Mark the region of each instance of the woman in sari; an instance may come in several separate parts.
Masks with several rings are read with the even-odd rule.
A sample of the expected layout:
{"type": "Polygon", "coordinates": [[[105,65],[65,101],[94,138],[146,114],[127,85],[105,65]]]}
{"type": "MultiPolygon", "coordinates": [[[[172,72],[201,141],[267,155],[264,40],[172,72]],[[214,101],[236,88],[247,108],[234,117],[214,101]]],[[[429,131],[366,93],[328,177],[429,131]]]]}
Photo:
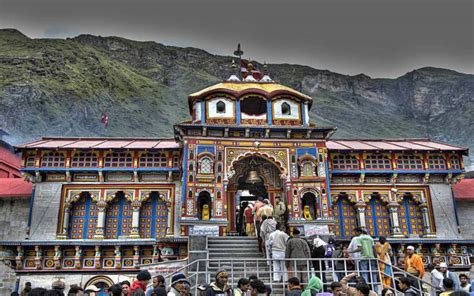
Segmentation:
{"type": "Polygon", "coordinates": [[[377,256],[381,261],[379,267],[380,265],[380,270],[382,277],[382,283],[384,288],[389,288],[391,285],[391,279],[390,277],[392,273],[391,268],[391,262],[390,255],[392,254],[392,250],[391,245],[387,242],[385,237],[381,236],[380,235],[379,240],[375,245],[375,249],[377,256]]]}

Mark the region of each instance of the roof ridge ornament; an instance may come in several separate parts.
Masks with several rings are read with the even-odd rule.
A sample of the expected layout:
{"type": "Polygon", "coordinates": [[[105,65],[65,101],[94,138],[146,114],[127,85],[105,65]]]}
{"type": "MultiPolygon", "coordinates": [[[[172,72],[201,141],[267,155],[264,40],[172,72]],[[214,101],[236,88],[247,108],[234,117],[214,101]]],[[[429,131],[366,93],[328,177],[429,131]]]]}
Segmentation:
{"type": "Polygon", "coordinates": [[[260,82],[274,82],[271,78],[268,73],[268,67],[266,63],[266,61],[264,61],[264,66],[263,64],[264,71],[264,75],[260,80],[260,82]]]}
{"type": "Polygon", "coordinates": [[[253,76],[253,65],[251,59],[249,59],[249,61],[247,65],[247,77],[243,80],[246,82],[257,82],[257,81],[253,76]]]}
{"type": "Polygon", "coordinates": [[[241,81],[237,75],[237,67],[235,63],[235,60],[232,60],[232,66],[231,64],[232,69],[232,73],[230,77],[227,80],[227,81],[232,82],[239,82],[241,81]]]}

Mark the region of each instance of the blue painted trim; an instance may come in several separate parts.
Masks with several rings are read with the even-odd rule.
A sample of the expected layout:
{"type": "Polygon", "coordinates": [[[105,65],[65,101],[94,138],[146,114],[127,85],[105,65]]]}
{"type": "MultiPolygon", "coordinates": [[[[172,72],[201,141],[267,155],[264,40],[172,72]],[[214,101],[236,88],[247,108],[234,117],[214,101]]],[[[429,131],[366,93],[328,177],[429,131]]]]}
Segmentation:
{"type": "Polygon", "coordinates": [[[29,207],[28,224],[28,231],[30,231],[31,227],[32,220],[32,216],[34,203],[36,189],[36,185],[33,185],[32,191],[32,195],[30,201],[29,207]]]}
{"type": "Polygon", "coordinates": [[[379,235],[376,220],[377,217],[375,209],[375,200],[373,197],[370,201],[370,204],[372,212],[372,225],[374,229],[374,234],[377,238],[379,235]]]}
{"type": "Polygon", "coordinates": [[[315,148],[297,148],[297,156],[298,158],[303,155],[306,154],[312,155],[312,156],[316,157],[318,156],[317,149],[315,148]]]}
{"type": "Polygon", "coordinates": [[[409,199],[405,198],[404,197],[403,204],[405,211],[405,213],[407,221],[408,234],[412,234],[412,231],[411,218],[409,209],[408,200],[409,199]]]}
{"type": "Polygon", "coordinates": [[[303,100],[301,103],[301,114],[302,122],[303,126],[307,126],[306,121],[305,106],[303,100]]]}
{"type": "Polygon", "coordinates": [[[460,227],[459,216],[458,218],[457,204],[455,198],[454,193],[452,189],[452,187],[450,184],[451,192],[451,196],[453,203],[454,208],[455,216],[458,232],[459,232],[460,227]]]}
{"type": "MultiPolygon", "coordinates": [[[[88,198],[86,198],[85,206],[85,210],[84,223],[82,239],[87,239],[88,232],[89,228],[89,224],[91,199],[89,196],[88,198]]],[[[71,228],[72,230],[72,227],[71,228]]]]}
{"type": "Polygon", "coordinates": [[[341,233],[341,237],[346,237],[344,229],[344,224],[343,220],[344,220],[342,209],[342,200],[340,197],[338,201],[337,200],[339,213],[339,222],[341,233]]]}
{"type": "Polygon", "coordinates": [[[350,173],[357,174],[363,173],[368,174],[376,174],[385,173],[389,174],[396,173],[420,174],[432,173],[437,174],[459,173],[463,173],[465,171],[459,170],[331,170],[332,174],[352,174],[350,173]]]}
{"type": "Polygon", "coordinates": [[[187,180],[187,165],[188,149],[187,145],[184,145],[183,152],[183,161],[182,170],[183,174],[182,183],[182,202],[181,207],[184,208],[186,204],[186,200],[187,192],[186,188],[187,180]]]}
{"type": "Polygon", "coordinates": [[[272,101],[271,103],[270,98],[267,98],[267,112],[268,124],[271,125],[272,125],[272,101]]]}
{"type": "Polygon", "coordinates": [[[326,192],[328,199],[329,203],[329,207],[331,208],[332,211],[332,199],[330,193],[331,193],[330,186],[330,180],[329,175],[328,162],[326,158],[325,163],[326,181],[326,192]]]}
{"type": "Polygon", "coordinates": [[[31,168],[25,168],[20,171],[27,172],[44,171],[59,172],[63,172],[68,171],[72,172],[79,171],[85,172],[106,171],[130,171],[128,172],[138,171],[155,172],[153,171],[160,172],[170,171],[179,172],[180,168],[176,167],[170,168],[164,167],[166,168],[35,168],[29,169],[31,168]]]}
{"type": "Polygon", "coordinates": [[[241,124],[241,115],[240,100],[238,97],[236,100],[236,122],[237,124],[241,124]]]}
{"type": "Polygon", "coordinates": [[[206,101],[204,100],[202,101],[201,102],[201,123],[205,123],[206,115],[206,107],[205,109],[206,105],[206,101]]]}
{"type": "Polygon", "coordinates": [[[122,223],[124,207],[125,199],[123,198],[121,198],[119,202],[119,214],[117,218],[118,219],[117,230],[117,238],[121,236],[122,234],[123,228],[122,230],[123,223],[122,223]]]}
{"type": "Polygon", "coordinates": [[[151,217],[150,236],[152,238],[156,238],[156,219],[157,217],[156,210],[158,202],[158,197],[156,196],[154,196],[151,201],[152,210],[151,217]]]}

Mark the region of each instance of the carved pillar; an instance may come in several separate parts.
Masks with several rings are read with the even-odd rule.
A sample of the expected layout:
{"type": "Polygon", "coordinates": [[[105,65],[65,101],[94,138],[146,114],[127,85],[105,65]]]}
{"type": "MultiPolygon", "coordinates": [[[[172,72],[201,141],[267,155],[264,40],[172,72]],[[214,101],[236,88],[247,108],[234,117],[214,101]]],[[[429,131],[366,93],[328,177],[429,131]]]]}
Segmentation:
{"type": "Polygon", "coordinates": [[[58,234],[57,237],[59,239],[67,239],[68,237],[68,232],[71,208],[72,205],[70,203],[66,203],[64,207],[63,223],[62,228],[62,233],[58,234]]]}
{"type": "MultiPolygon", "coordinates": [[[[168,217],[167,221],[167,225],[166,236],[172,237],[174,233],[174,231],[171,225],[172,221],[172,212],[174,209],[173,207],[172,209],[172,204],[168,201],[166,202],[167,210],[167,217],[168,217]]],[[[228,199],[223,199],[226,200],[228,199]]],[[[225,194],[224,195],[225,197],[225,194]]]]}
{"type": "Polygon", "coordinates": [[[23,266],[24,250],[22,246],[17,246],[17,256],[15,257],[16,263],[16,269],[18,270],[23,268],[23,266]]]}
{"type": "Polygon", "coordinates": [[[391,235],[393,237],[404,237],[404,236],[401,231],[399,222],[399,218],[398,214],[399,204],[396,202],[391,202],[388,204],[388,208],[390,217],[391,226],[392,224],[391,235]]]}
{"type": "Polygon", "coordinates": [[[61,267],[61,263],[62,253],[61,249],[59,245],[58,245],[54,247],[55,253],[53,260],[54,258],[55,267],[56,269],[60,269],[61,267]]]}
{"type": "Polygon", "coordinates": [[[74,265],[76,269],[77,269],[81,268],[82,252],[82,250],[80,246],[76,246],[75,248],[74,265]]]}
{"type": "Polygon", "coordinates": [[[142,204],[140,201],[136,200],[135,199],[132,203],[132,207],[133,211],[132,216],[132,229],[130,234],[130,238],[140,238],[139,231],[140,210],[142,204]]]}
{"type": "Polygon", "coordinates": [[[35,246],[35,258],[34,260],[35,264],[35,268],[37,269],[41,269],[42,267],[42,256],[43,258],[42,250],[40,246],[35,246]]]}
{"type": "Polygon", "coordinates": [[[421,203],[419,206],[420,209],[422,213],[423,218],[424,236],[427,237],[436,237],[436,234],[432,232],[431,227],[431,223],[429,215],[428,206],[426,203],[421,203]]]}
{"type": "Polygon", "coordinates": [[[98,213],[98,217],[97,224],[95,231],[94,239],[104,239],[104,235],[105,217],[105,212],[107,204],[105,201],[99,201],[97,204],[98,213]]]}
{"type": "Polygon", "coordinates": [[[100,269],[101,267],[101,253],[100,246],[95,246],[94,264],[94,265],[96,269],[100,269]]]}
{"type": "Polygon", "coordinates": [[[115,252],[114,250],[115,256],[115,267],[116,269],[120,269],[122,267],[121,260],[122,256],[121,253],[120,246],[115,246],[115,252]]]}
{"type": "Polygon", "coordinates": [[[140,263],[140,250],[139,246],[135,245],[134,248],[134,254],[133,258],[134,266],[138,266],[140,263]]]}
{"type": "Polygon", "coordinates": [[[358,224],[362,229],[367,230],[366,224],[365,213],[366,204],[363,202],[360,201],[356,203],[355,206],[357,212],[357,216],[358,224]]]}

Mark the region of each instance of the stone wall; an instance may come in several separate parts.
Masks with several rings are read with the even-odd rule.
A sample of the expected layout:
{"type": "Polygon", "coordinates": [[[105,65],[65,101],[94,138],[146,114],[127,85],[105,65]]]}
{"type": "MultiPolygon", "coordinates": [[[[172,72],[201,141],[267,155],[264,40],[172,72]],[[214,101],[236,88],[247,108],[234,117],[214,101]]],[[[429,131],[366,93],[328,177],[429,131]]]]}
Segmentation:
{"type": "Polygon", "coordinates": [[[61,195],[62,183],[50,182],[44,182],[36,185],[32,217],[30,233],[30,239],[35,240],[42,240],[55,239],[56,237],[59,210],[61,195]]]}
{"type": "Polygon", "coordinates": [[[30,198],[0,198],[0,241],[9,240],[22,240],[26,238],[27,234],[27,228],[29,212],[29,208],[30,198]]]}
{"type": "Polygon", "coordinates": [[[0,296],[9,296],[11,292],[15,291],[17,279],[15,275],[14,270],[9,267],[5,265],[3,261],[0,261],[0,296]]]}
{"type": "Polygon", "coordinates": [[[474,201],[456,201],[457,211],[460,225],[461,229],[461,234],[464,239],[474,239],[474,201]]]}
{"type": "Polygon", "coordinates": [[[445,184],[430,184],[430,190],[436,228],[436,234],[437,238],[448,239],[462,239],[461,235],[458,233],[454,206],[452,193],[451,189],[451,185],[445,184]]]}

